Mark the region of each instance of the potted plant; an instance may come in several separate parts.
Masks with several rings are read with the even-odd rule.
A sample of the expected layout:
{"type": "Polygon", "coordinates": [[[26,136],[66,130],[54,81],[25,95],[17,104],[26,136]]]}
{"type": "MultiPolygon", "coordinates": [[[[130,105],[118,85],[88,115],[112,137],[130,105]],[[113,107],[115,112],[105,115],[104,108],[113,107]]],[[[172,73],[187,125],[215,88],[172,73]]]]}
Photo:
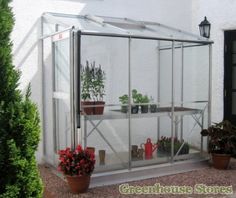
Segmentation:
{"type": "Polygon", "coordinates": [[[133,114],[137,114],[139,110],[139,105],[136,105],[140,103],[142,96],[142,94],[141,93],[137,93],[139,92],[135,89],[133,89],[132,92],[132,97],[134,105],[131,106],[131,113],[133,114]]]}
{"type": "Polygon", "coordinates": [[[208,148],[208,152],[211,153],[212,157],[213,166],[218,169],[227,169],[230,161],[231,155],[235,153],[236,147],[236,127],[226,120],[223,121],[218,123],[216,123],[208,128],[201,131],[201,135],[204,136],[209,136],[208,148]]]}
{"type": "Polygon", "coordinates": [[[154,104],[154,99],[151,95],[150,99],[150,103],[153,103],[151,104],[150,105],[150,112],[153,113],[157,112],[157,106],[158,105],[154,104]]]}
{"type": "Polygon", "coordinates": [[[147,95],[144,95],[143,97],[142,95],[139,102],[141,103],[140,107],[141,105],[141,113],[148,113],[149,107],[149,105],[144,103],[149,103],[150,101],[150,100],[147,95]]]}
{"type": "Polygon", "coordinates": [[[90,177],[94,169],[95,161],[95,157],[93,152],[91,152],[87,149],[83,150],[81,146],[79,144],[76,149],[72,150],[69,148],[67,148],[58,152],[59,156],[59,161],[58,170],[62,172],[65,176],[69,185],[70,188],[73,193],[82,193],[86,192],[89,186],[90,182],[90,177]]]}
{"type": "MultiPolygon", "coordinates": [[[[136,89],[133,89],[132,92],[132,100],[134,104],[134,105],[131,106],[131,113],[133,114],[137,114],[139,110],[139,107],[138,102],[139,104],[142,96],[136,89]]],[[[123,94],[125,95],[119,97],[119,101],[120,101],[122,105],[121,108],[121,112],[126,113],[128,112],[128,102],[129,98],[127,94],[123,94]]]]}
{"type": "MultiPolygon", "coordinates": [[[[171,137],[168,137],[162,136],[158,141],[157,143],[158,145],[157,155],[160,157],[166,156],[170,156],[171,154],[171,137]]],[[[174,156],[177,153],[181,146],[182,146],[181,151],[180,149],[179,155],[188,154],[189,152],[189,144],[183,140],[182,141],[177,139],[178,138],[174,138],[174,156]],[[183,142],[184,144],[183,146],[182,147],[183,142]]]]}
{"type": "Polygon", "coordinates": [[[125,94],[124,95],[119,97],[119,101],[120,101],[122,105],[121,108],[121,112],[126,113],[128,112],[128,96],[129,95],[125,94]]]}
{"type": "Polygon", "coordinates": [[[89,65],[89,61],[86,61],[86,66],[81,66],[81,97],[83,101],[81,103],[82,109],[84,113],[88,115],[95,114],[95,115],[99,114],[103,114],[105,102],[103,101],[103,97],[105,94],[105,73],[102,69],[100,64],[97,68],[95,61],[89,65]]]}

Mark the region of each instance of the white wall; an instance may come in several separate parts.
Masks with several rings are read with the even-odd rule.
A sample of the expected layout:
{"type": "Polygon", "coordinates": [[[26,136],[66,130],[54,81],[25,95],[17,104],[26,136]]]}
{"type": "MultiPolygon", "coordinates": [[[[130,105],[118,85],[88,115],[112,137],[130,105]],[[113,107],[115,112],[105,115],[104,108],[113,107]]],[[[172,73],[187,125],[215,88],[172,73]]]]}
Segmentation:
{"type": "MultiPolygon", "coordinates": [[[[42,112],[42,76],[40,60],[38,39],[40,35],[40,17],[42,13],[47,11],[54,12],[81,14],[87,14],[124,17],[128,17],[143,20],[149,20],[158,22],[172,26],[189,31],[191,30],[191,1],[187,0],[180,0],[176,1],[170,0],[152,0],[148,1],[138,0],[65,0],[39,0],[35,1],[29,0],[13,0],[12,5],[15,16],[15,27],[12,36],[14,47],[14,63],[16,67],[22,71],[21,83],[20,88],[24,89],[30,81],[32,85],[32,98],[37,103],[41,114],[42,112]]],[[[42,162],[42,142],[41,142],[37,156],[39,162],[42,162]]],[[[200,21],[196,16],[196,21],[195,25],[200,21]]]]}
{"type": "Polygon", "coordinates": [[[211,33],[211,38],[214,42],[213,47],[213,55],[212,59],[213,65],[213,77],[212,82],[213,86],[212,91],[212,121],[215,122],[223,120],[223,103],[224,69],[224,30],[236,29],[236,1],[232,0],[206,0],[208,1],[202,0],[192,0],[192,29],[195,34],[199,32],[197,24],[199,24],[204,18],[206,15],[208,19],[212,26],[211,33]]]}

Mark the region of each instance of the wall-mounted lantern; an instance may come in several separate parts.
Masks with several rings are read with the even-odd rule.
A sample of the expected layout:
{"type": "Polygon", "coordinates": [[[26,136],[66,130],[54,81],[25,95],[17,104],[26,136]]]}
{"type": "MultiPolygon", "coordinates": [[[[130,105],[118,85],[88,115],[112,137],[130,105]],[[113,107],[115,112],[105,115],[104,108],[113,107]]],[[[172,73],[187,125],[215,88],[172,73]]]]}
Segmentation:
{"type": "Polygon", "coordinates": [[[199,25],[200,35],[206,38],[209,38],[210,37],[210,33],[211,25],[207,19],[206,15],[204,19],[199,25]]]}

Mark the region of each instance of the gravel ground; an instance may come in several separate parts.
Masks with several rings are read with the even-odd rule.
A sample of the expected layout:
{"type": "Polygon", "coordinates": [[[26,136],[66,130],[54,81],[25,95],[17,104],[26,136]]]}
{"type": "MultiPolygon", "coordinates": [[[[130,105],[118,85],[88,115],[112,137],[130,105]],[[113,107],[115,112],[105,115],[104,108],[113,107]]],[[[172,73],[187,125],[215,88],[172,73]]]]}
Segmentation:
{"type": "Polygon", "coordinates": [[[236,198],[236,159],[231,159],[230,168],[227,170],[218,170],[211,167],[210,166],[202,169],[185,173],[178,174],[149,179],[134,182],[130,182],[129,185],[137,185],[142,186],[149,185],[153,185],[156,183],[160,183],[160,185],[165,186],[175,185],[182,186],[186,185],[194,188],[195,184],[204,184],[208,186],[233,186],[233,194],[229,195],[221,195],[219,194],[215,195],[211,194],[205,195],[200,194],[178,195],[167,194],[165,195],[128,195],[123,195],[119,193],[119,185],[114,185],[103,187],[92,188],[88,190],[88,192],[83,194],[77,195],[71,194],[66,183],[62,179],[55,175],[51,169],[45,165],[42,165],[39,167],[42,179],[45,187],[44,192],[44,198],[71,198],[104,197],[151,197],[170,198],[174,197],[179,198],[200,198],[205,197],[209,198],[214,197],[221,198],[225,197],[230,198],[236,198]]]}

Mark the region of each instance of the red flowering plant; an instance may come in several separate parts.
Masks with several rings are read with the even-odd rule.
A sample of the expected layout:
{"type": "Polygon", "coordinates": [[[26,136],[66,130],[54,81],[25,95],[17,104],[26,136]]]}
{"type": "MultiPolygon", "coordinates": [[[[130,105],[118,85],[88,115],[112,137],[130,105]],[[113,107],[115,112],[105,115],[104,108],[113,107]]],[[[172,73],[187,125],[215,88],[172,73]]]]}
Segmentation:
{"type": "Polygon", "coordinates": [[[73,176],[91,175],[94,169],[95,162],[95,158],[94,153],[91,152],[86,148],[87,149],[83,149],[79,144],[76,149],[72,150],[69,148],[64,149],[66,150],[59,150],[58,155],[59,153],[59,161],[58,170],[62,172],[63,174],[73,176]]]}

